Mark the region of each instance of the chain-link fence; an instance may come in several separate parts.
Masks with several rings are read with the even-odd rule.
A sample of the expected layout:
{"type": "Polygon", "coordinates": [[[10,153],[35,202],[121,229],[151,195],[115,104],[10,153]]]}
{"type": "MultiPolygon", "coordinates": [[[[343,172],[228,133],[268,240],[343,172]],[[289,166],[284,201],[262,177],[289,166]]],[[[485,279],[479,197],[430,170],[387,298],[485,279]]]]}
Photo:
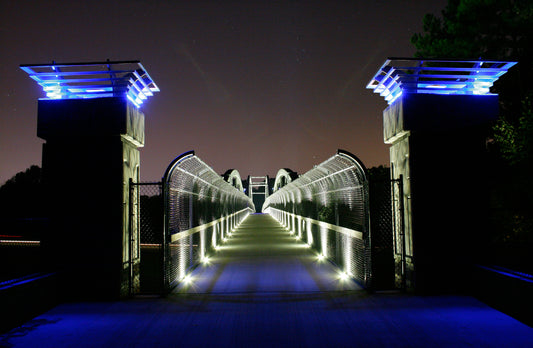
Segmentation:
{"type": "Polygon", "coordinates": [[[255,207],[249,197],[242,191],[231,185],[200,159],[192,151],[183,154],[174,160],[169,166],[163,180],[164,194],[165,229],[164,242],[167,247],[165,251],[165,283],[168,290],[187,275],[190,269],[197,265],[222,242],[226,235],[251,212],[255,211],[255,207]]]}
{"type": "Polygon", "coordinates": [[[369,209],[369,190],[365,167],[356,157],[345,151],[339,150],[337,154],[281,188],[268,197],[263,207],[263,211],[267,212],[293,231],[320,254],[337,264],[346,273],[354,278],[365,287],[371,287],[372,274],[370,244],[369,209]]]}
{"type": "Polygon", "coordinates": [[[379,166],[368,169],[370,208],[371,246],[372,262],[373,288],[377,290],[387,290],[395,288],[394,279],[395,268],[394,263],[393,247],[394,243],[393,234],[392,206],[391,197],[392,196],[391,187],[390,171],[388,167],[379,166]]]}
{"type": "Polygon", "coordinates": [[[157,293],[162,293],[164,290],[163,275],[164,263],[163,231],[164,233],[162,182],[144,182],[142,183],[132,183],[131,189],[132,199],[129,201],[133,204],[130,209],[132,228],[138,228],[138,235],[140,239],[140,268],[139,272],[140,282],[140,288],[137,292],[150,294],[157,293]]]}

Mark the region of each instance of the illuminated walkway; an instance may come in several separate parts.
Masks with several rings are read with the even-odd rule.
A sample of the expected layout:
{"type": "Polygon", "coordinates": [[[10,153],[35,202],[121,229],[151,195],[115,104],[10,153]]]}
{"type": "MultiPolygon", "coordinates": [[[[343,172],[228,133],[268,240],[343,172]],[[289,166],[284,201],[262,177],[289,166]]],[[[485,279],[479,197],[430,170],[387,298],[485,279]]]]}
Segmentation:
{"type": "Polygon", "coordinates": [[[353,290],[363,290],[351,280],[340,280],[338,269],[328,262],[318,262],[316,253],[307,248],[305,243],[298,241],[291,235],[274,219],[268,215],[255,214],[248,217],[232,235],[230,239],[222,246],[215,256],[211,258],[208,266],[200,266],[193,274],[193,283],[189,286],[184,286],[177,289],[177,293],[202,293],[225,294],[237,293],[257,295],[276,293],[302,293],[324,291],[353,290]]]}
{"type": "Polygon", "coordinates": [[[533,329],[493,309],[470,297],[452,296],[421,297],[397,294],[369,294],[351,281],[339,281],[335,267],[328,263],[318,263],[313,252],[292,237],[267,215],[251,215],[239,228],[232,237],[211,260],[211,265],[198,267],[193,273],[193,282],[188,286],[182,286],[167,298],[141,298],[129,301],[90,303],[69,303],[61,305],[1,337],[0,346],[44,347],[196,347],[533,347],[533,329]]]}

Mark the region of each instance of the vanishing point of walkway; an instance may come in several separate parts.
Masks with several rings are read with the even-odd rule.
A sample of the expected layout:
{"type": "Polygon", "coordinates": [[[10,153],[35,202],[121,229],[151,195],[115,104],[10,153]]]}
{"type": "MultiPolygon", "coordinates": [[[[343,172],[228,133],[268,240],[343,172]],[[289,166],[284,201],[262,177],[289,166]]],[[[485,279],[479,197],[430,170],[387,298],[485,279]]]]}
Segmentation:
{"type": "Polygon", "coordinates": [[[65,303],[0,337],[0,346],[12,347],[179,347],[478,347],[533,347],[533,329],[493,309],[470,297],[454,296],[423,297],[397,294],[369,294],[350,280],[338,280],[338,270],[328,262],[318,262],[315,253],[293,237],[268,215],[251,215],[239,227],[232,236],[211,259],[209,265],[201,265],[192,273],[192,283],[177,288],[175,292],[166,298],[141,298],[128,301],[115,302],[65,303]]]}

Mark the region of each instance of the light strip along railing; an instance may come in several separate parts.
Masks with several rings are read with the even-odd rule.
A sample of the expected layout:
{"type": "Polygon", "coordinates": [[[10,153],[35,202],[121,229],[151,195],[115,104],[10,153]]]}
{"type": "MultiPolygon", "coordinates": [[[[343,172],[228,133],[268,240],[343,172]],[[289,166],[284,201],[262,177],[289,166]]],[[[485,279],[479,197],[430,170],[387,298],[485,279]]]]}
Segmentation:
{"type": "Polygon", "coordinates": [[[165,232],[165,283],[168,291],[184,279],[190,270],[206,259],[210,253],[216,251],[218,245],[224,242],[234,228],[251,213],[255,211],[255,207],[249,197],[242,191],[229,184],[209,166],[196,156],[194,152],[190,151],[178,156],[169,166],[163,179],[164,190],[165,232]]]}
{"type": "Polygon", "coordinates": [[[366,288],[370,288],[372,276],[371,268],[368,183],[366,169],[360,160],[353,155],[343,150],[338,150],[337,154],[276,191],[268,197],[263,206],[263,212],[268,213],[317,252],[321,258],[325,258],[336,264],[342,269],[344,274],[350,276],[366,288]]]}

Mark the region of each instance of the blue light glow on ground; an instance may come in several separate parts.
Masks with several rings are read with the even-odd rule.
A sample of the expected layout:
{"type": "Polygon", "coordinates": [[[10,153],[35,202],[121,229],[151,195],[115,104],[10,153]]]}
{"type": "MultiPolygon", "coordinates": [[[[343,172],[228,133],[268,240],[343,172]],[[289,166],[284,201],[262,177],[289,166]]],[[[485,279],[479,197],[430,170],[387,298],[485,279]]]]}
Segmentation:
{"type": "Polygon", "coordinates": [[[0,346],[27,347],[177,347],[417,347],[533,347],[533,329],[502,313],[470,297],[456,296],[414,296],[403,294],[370,294],[349,279],[340,283],[337,276],[338,270],[330,262],[317,262],[316,253],[304,247],[279,225],[261,229],[254,228],[254,219],[269,219],[269,215],[250,215],[228,241],[224,248],[212,255],[209,264],[199,266],[191,275],[192,282],[188,285],[183,284],[167,298],[149,298],[115,302],[65,303],[0,337],[0,346]]]}

